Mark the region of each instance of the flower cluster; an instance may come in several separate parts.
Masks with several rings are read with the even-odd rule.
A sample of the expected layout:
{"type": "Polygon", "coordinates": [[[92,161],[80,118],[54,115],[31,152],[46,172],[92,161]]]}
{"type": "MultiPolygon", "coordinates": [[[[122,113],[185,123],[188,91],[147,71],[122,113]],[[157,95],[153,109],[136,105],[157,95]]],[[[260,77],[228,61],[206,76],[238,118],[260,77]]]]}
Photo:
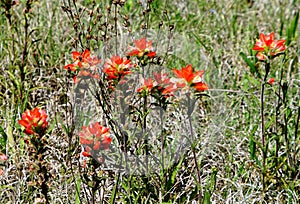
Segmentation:
{"type": "MultiPolygon", "coordinates": [[[[202,92],[208,89],[208,86],[202,81],[202,77],[205,71],[194,71],[191,65],[186,65],[188,66],[179,70],[174,68],[173,72],[178,79],[170,78],[167,73],[161,73],[153,72],[153,76],[149,78],[144,78],[142,86],[137,89],[137,93],[141,96],[145,97],[150,96],[154,97],[157,101],[157,103],[153,103],[165,108],[170,104],[169,97],[174,96],[174,92],[178,89],[185,88],[192,88],[196,92],[202,92]]],[[[134,41],[135,46],[129,46],[126,53],[127,57],[116,55],[105,60],[102,71],[103,75],[101,75],[104,84],[108,84],[108,90],[114,90],[115,86],[126,81],[125,77],[136,71],[140,75],[144,75],[144,68],[143,70],[143,74],[139,73],[140,69],[131,69],[140,67],[145,68],[145,65],[150,62],[150,60],[156,56],[156,52],[153,52],[152,41],[147,41],[145,36],[142,38],[134,41]],[[134,56],[136,61],[132,64],[134,56]]],[[[83,127],[81,132],[79,132],[80,144],[84,147],[82,155],[86,157],[98,157],[99,150],[104,150],[109,148],[112,139],[109,135],[109,128],[102,126],[97,122],[83,127]]],[[[63,68],[79,76],[95,76],[91,74],[91,70],[101,61],[99,59],[91,57],[90,52],[87,48],[83,53],[77,52],[72,52],[73,63],[67,65],[63,68]]]]}
{"type": "Polygon", "coordinates": [[[264,61],[269,58],[272,57],[274,57],[278,55],[283,52],[286,48],[284,42],[285,44],[285,40],[281,39],[276,41],[274,38],[274,32],[270,33],[272,34],[266,35],[265,35],[261,33],[258,40],[257,39],[255,46],[251,49],[258,52],[256,56],[258,60],[264,61]]]}
{"type": "Polygon", "coordinates": [[[128,47],[129,52],[125,53],[129,56],[133,56],[140,57],[146,56],[150,58],[153,58],[156,54],[157,53],[151,50],[153,50],[152,45],[152,41],[146,41],[146,37],[144,37],[138,40],[134,40],[135,47],[131,46],[128,47]]]}
{"type": "Polygon", "coordinates": [[[153,72],[154,81],[152,78],[146,79],[144,79],[144,84],[139,88],[138,88],[137,92],[145,96],[146,95],[151,95],[158,99],[162,98],[160,97],[167,98],[174,95],[173,94],[173,91],[174,93],[177,89],[176,84],[172,82],[171,81],[171,80],[166,73],[161,73],[153,72]]]}
{"type": "Polygon", "coordinates": [[[192,87],[197,92],[202,92],[206,90],[208,90],[208,86],[206,83],[202,82],[202,77],[204,73],[204,71],[202,70],[194,72],[192,65],[188,64],[187,67],[184,67],[180,70],[173,68],[175,69],[172,69],[173,72],[179,80],[177,80],[176,84],[178,88],[183,88],[187,87],[188,88],[192,87]]]}
{"type": "Polygon", "coordinates": [[[46,112],[44,110],[37,108],[32,109],[34,110],[27,110],[22,114],[22,118],[23,119],[19,120],[19,124],[25,128],[24,132],[29,135],[36,133],[36,134],[43,135],[48,127],[48,123],[46,120],[48,116],[46,112]]]}
{"type": "Polygon", "coordinates": [[[90,157],[97,154],[99,150],[103,150],[108,149],[110,144],[112,140],[113,139],[109,137],[109,128],[102,126],[101,126],[99,122],[97,122],[87,126],[83,126],[81,132],[79,132],[80,142],[81,146],[82,144],[84,148],[84,150],[82,153],[83,156],[90,157]]]}
{"type": "Polygon", "coordinates": [[[75,75],[74,80],[75,82],[79,82],[78,81],[76,76],[87,77],[96,78],[100,78],[99,74],[96,73],[97,69],[97,66],[95,66],[101,62],[101,60],[95,57],[91,57],[91,55],[89,49],[85,49],[83,53],[82,53],[75,51],[72,52],[73,63],[67,65],[63,68],[69,71],[75,75]]]}
{"type": "Polygon", "coordinates": [[[125,57],[115,56],[114,56],[111,58],[106,60],[104,66],[103,72],[107,75],[108,80],[115,80],[115,79],[119,80],[123,78],[126,75],[130,74],[131,72],[130,68],[132,67],[131,61],[125,57]]]}

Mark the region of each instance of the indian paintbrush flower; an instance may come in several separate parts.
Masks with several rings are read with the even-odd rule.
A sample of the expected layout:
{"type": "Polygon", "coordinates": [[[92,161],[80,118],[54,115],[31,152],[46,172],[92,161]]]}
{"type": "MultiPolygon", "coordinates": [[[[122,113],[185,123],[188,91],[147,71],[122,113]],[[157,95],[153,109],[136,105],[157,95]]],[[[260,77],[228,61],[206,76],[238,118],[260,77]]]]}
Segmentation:
{"type": "Polygon", "coordinates": [[[142,94],[149,95],[149,94],[151,91],[153,87],[153,82],[152,78],[148,78],[150,79],[144,79],[144,83],[143,86],[138,89],[137,92],[142,94]]]}
{"type": "Polygon", "coordinates": [[[74,82],[76,83],[79,81],[77,77],[75,76],[88,77],[95,78],[99,78],[99,74],[95,73],[97,69],[96,65],[100,63],[102,61],[96,57],[91,57],[91,55],[89,49],[85,49],[83,53],[82,53],[75,51],[72,52],[73,63],[64,66],[64,70],[65,69],[69,71],[75,75],[74,78],[74,82]]]}
{"type": "Polygon", "coordinates": [[[106,60],[103,71],[107,76],[108,80],[120,80],[126,75],[130,74],[131,72],[130,68],[132,67],[131,61],[125,57],[115,56],[114,56],[111,58],[106,60]]]}
{"type": "Polygon", "coordinates": [[[40,135],[40,136],[44,134],[46,129],[48,128],[48,123],[46,120],[48,116],[46,112],[43,110],[39,108],[35,108],[32,110],[27,110],[22,114],[22,118],[23,119],[19,120],[19,124],[25,128],[24,132],[29,135],[36,133],[40,135]]]}
{"type": "Polygon", "coordinates": [[[252,50],[257,51],[258,51],[257,56],[256,54],[257,59],[261,60],[262,61],[266,60],[267,58],[274,57],[285,51],[286,48],[284,42],[285,44],[285,40],[281,39],[276,41],[274,37],[274,32],[273,32],[268,35],[265,35],[261,33],[252,50]]]}
{"type": "Polygon", "coordinates": [[[79,132],[80,142],[80,144],[84,146],[84,150],[82,153],[83,156],[90,157],[96,153],[101,149],[102,150],[108,149],[110,144],[112,140],[109,136],[109,128],[102,126],[101,126],[99,122],[95,122],[88,126],[83,126],[81,132],[79,132]]]}
{"type": "Polygon", "coordinates": [[[156,54],[156,52],[152,51],[152,41],[146,41],[146,37],[144,37],[138,40],[134,40],[135,47],[129,46],[129,52],[126,53],[127,55],[132,56],[142,57],[146,55],[147,56],[150,58],[153,58],[156,54]]]}
{"type": "Polygon", "coordinates": [[[190,64],[186,66],[188,67],[184,67],[180,70],[173,68],[172,70],[173,72],[179,80],[176,84],[178,88],[192,87],[198,92],[202,92],[206,90],[208,90],[208,85],[203,82],[202,81],[202,77],[204,73],[204,71],[202,70],[194,72],[194,71],[191,65],[190,64]]]}

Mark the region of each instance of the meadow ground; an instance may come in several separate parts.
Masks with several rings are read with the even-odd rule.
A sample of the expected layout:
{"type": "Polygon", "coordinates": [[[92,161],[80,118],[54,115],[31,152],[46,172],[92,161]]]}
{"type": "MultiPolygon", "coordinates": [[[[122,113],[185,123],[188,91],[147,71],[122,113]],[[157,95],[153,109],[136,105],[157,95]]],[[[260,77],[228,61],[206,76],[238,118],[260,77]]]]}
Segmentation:
{"type": "Polygon", "coordinates": [[[13,0],[0,0],[0,63],[0,203],[299,203],[300,181],[300,106],[299,15],[300,3],[296,0],[188,0],[126,0],[63,0],[57,1],[13,0]]]}

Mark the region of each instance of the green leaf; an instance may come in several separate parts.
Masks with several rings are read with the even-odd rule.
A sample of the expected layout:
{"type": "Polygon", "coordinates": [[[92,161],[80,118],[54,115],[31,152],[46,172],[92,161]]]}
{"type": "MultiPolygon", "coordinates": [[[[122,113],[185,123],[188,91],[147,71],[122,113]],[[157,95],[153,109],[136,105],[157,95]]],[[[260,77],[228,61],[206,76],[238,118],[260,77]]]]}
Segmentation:
{"type": "Polygon", "coordinates": [[[51,133],[54,128],[56,124],[56,119],[54,119],[54,120],[51,124],[46,133],[48,134],[52,134],[51,133]]]}
{"type": "Polygon", "coordinates": [[[240,55],[242,58],[250,68],[250,71],[253,75],[259,77],[257,78],[261,78],[261,76],[255,64],[255,62],[251,61],[247,56],[245,53],[241,52],[240,51],[240,55]]]}
{"type": "Polygon", "coordinates": [[[290,24],[288,28],[287,29],[287,35],[286,44],[287,46],[290,45],[290,44],[295,37],[297,29],[299,18],[299,11],[298,11],[293,19],[290,24]]]}
{"type": "Polygon", "coordinates": [[[7,135],[1,125],[0,127],[0,135],[1,133],[0,142],[0,152],[3,151],[1,152],[6,152],[5,148],[6,150],[7,135]]]}
{"type": "Polygon", "coordinates": [[[205,191],[203,199],[203,204],[210,204],[211,193],[207,191],[205,191]]]}
{"type": "Polygon", "coordinates": [[[80,198],[81,184],[81,180],[79,176],[76,180],[77,180],[76,187],[77,188],[76,192],[75,203],[77,204],[81,203],[80,198]]]}
{"type": "Polygon", "coordinates": [[[110,200],[110,204],[116,203],[115,202],[116,195],[117,193],[117,189],[119,184],[120,174],[118,173],[116,177],[118,177],[116,179],[116,183],[113,189],[110,200]]]}
{"type": "Polygon", "coordinates": [[[12,127],[8,124],[7,131],[7,136],[9,147],[12,148],[13,152],[14,151],[15,143],[13,135],[12,127]]]}
{"type": "Polygon", "coordinates": [[[251,160],[255,159],[256,155],[256,142],[252,139],[250,137],[250,158],[251,160]]]}

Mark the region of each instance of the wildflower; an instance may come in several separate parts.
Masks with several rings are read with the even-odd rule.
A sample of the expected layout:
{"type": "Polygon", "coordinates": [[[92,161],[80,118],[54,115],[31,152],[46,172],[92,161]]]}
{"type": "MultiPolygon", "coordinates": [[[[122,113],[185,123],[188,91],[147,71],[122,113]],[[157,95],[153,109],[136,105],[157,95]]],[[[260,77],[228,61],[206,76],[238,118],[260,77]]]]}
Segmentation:
{"type": "Polygon", "coordinates": [[[101,126],[99,122],[97,122],[87,126],[83,126],[81,132],[79,132],[80,142],[85,148],[85,151],[83,151],[82,155],[88,157],[92,155],[93,155],[93,151],[98,151],[101,149],[103,150],[108,149],[110,144],[112,140],[109,136],[109,128],[102,126],[101,126]]]}
{"type": "Polygon", "coordinates": [[[170,79],[166,73],[165,74],[153,72],[153,75],[156,82],[161,85],[169,85],[173,83],[171,82],[170,79]]]}
{"type": "Polygon", "coordinates": [[[268,35],[265,35],[261,33],[259,38],[256,42],[256,43],[252,49],[253,50],[258,52],[256,56],[259,60],[263,61],[267,58],[270,57],[274,57],[283,52],[286,48],[284,43],[286,42],[283,39],[275,41],[274,36],[274,32],[273,32],[268,35]]]}
{"type": "Polygon", "coordinates": [[[89,49],[85,49],[83,53],[82,53],[75,51],[72,52],[73,59],[74,63],[77,63],[79,67],[88,67],[96,65],[100,63],[101,61],[101,60],[95,57],[91,57],[91,55],[89,49]]]}
{"type": "Polygon", "coordinates": [[[270,78],[268,81],[268,84],[273,85],[273,84],[275,81],[275,79],[274,78],[270,78]]]}
{"type": "Polygon", "coordinates": [[[145,95],[149,95],[149,94],[153,87],[153,82],[152,78],[148,78],[150,79],[144,79],[144,85],[137,90],[138,93],[144,93],[145,95]]]}
{"type": "Polygon", "coordinates": [[[267,58],[266,55],[263,54],[263,52],[258,52],[256,55],[257,59],[263,61],[267,58]]]}
{"type": "Polygon", "coordinates": [[[180,70],[175,69],[175,68],[172,70],[175,75],[180,79],[177,83],[177,87],[182,88],[186,87],[186,86],[190,87],[194,87],[196,91],[202,92],[206,90],[208,90],[208,86],[203,82],[202,81],[202,77],[204,73],[204,71],[202,70],[194,72],[194,71],[191,65],[186,65],[188,66],[184,68],[184,67],[180,70]]]}
{"type": "Polygon", "coordinates": [[[120,80],[120,79],[126,75],[131,73],[131,71],[130,69],[132,65],[131,66],[131,61],[125,57],[115,56],[114,55],[111,59],[107,59],[104,65],[104,69],[103,71],[107,76],[109,80],[116,79],[120,80]]]}
{"type": "Polygon", "coordinates": [[[48,123],[46,120],[48,116],[44,110],[37,108],[32,109],[34,110],[27,110],[22,114],[22,118],[23,119],[19,120],[19,124],[24,127],[25,127],[25,131],[24,132],[29,135],[36,133],[39,134],[44,134],[44,132],[47,128],[48,127],[48,123]]]}
{"type": "Polygon", "coordinates": [[[206,83],[200,82],[195,83],[193,86],[195,90],[196,88],[196,91],[201,92],[206,91],[204,90],[208,90],[208,85],[206,83]]]}
{"type": "Polygon", "coordinates": [[[72,52],[73,63],[64,66],[64,70],[65,69],[69,71],[74,72],[81,70],[82,68],[89,69],[92,67],[93,67],[101,62],[101,60],[95,57],[91,57],[91,55],[89,49],[85,49],[83,53],[82,53],[75,51],[72,52]]]}
{"type": "Polygon", "coordinates": [[[82,153],[83,156],[87,157],[91,157],[92,156],[91,149],[89,146],[86,146],[84,151],[82,153]]]}
{"type": "Polygon", "coordinates": [[[165,74],[159,73],[154,72],[153,74],[155,81],[155,87],[159,94],[166,98],[172,96],[173,96],[172,92],[176,91],[177,88],[173,82],[171,82],[171,80],[165,72],[165,74]]]}
{"type": "Polygon", "coordinates": [[[78,70],[78,66],[75,64],[69,64],[65,66],[64,65],[64,69],[68,70],[66,71],[76,72],[78,70]]]}
{"type": "Polygon", "coordinates": [[[152,41],[146,41],[146,37],[144,37],[139,40],[134,40],[135,47],[129,46],[129,50],[131,50],[127,53],[126,53],[127,55],[132,56],[142,57],[146,55],[147,56],[150,58],[153,58],[156,54],[156,52],[152,51],[152,41]]]}

